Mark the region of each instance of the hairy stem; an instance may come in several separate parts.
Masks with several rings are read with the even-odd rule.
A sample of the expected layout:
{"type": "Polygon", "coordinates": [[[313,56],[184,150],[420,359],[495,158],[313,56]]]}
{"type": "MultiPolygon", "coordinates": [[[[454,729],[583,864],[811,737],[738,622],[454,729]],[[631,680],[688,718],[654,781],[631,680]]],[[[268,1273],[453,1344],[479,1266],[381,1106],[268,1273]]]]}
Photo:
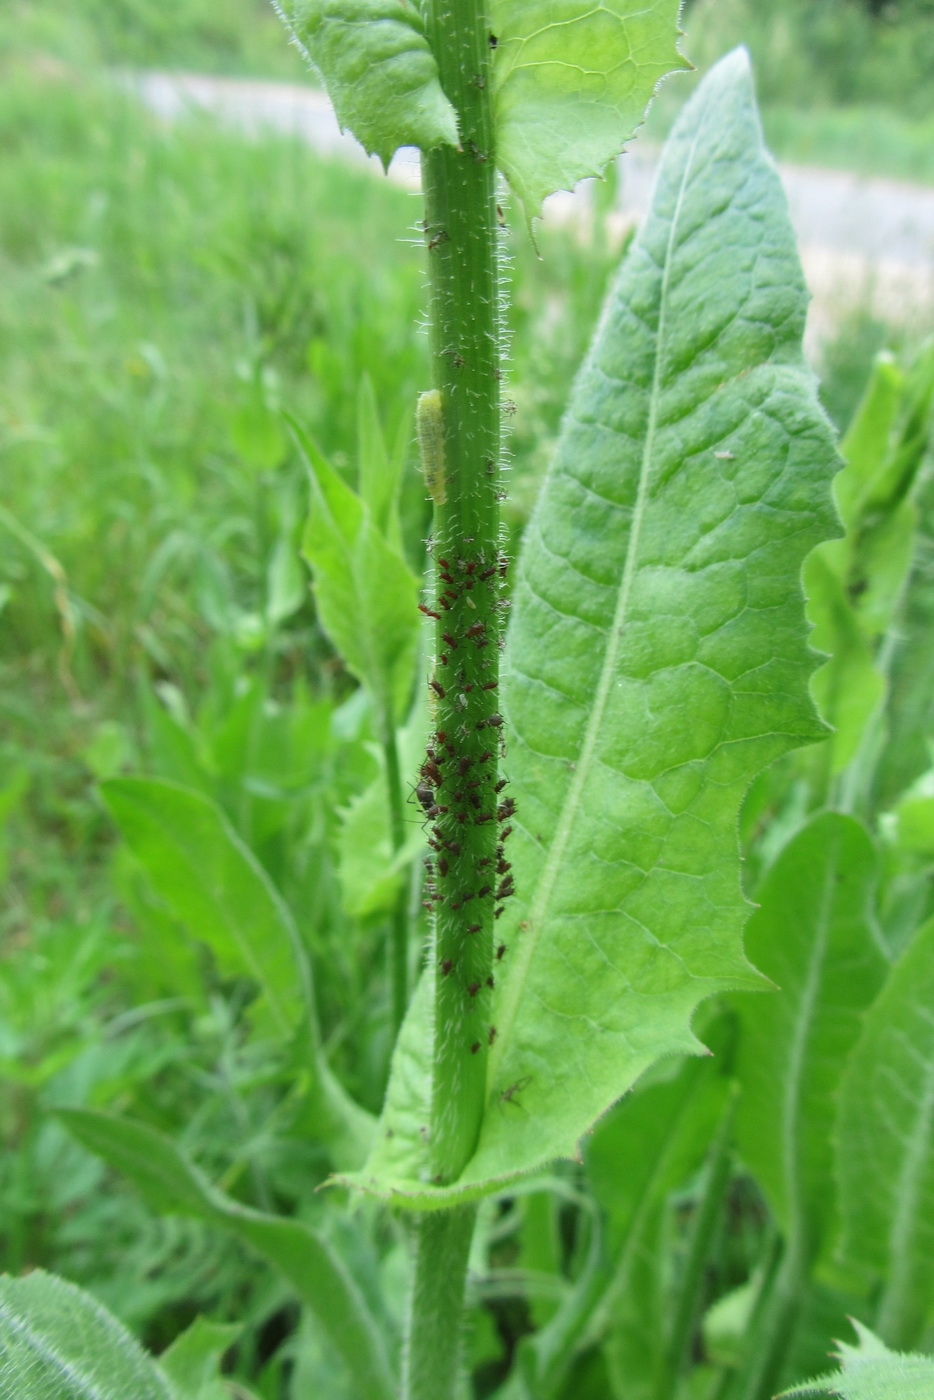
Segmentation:
{"type": "Polygon", "coordinates": [[[425,1213],[417,1221],[414,1283],[410,1303],[403,1371],[402,1400],[449,1400],[455,1393],[461,1362],[459,1340],[467,1264],[477,1210],[472,1206],[449,1211],[425,1213]]]}
{"type": "Polygon", "coordinates": [[[434,1047],[430,1136],[433,1181],[454,1181],[475,1149],[484,1107],[487,1050],[496,1034],[490,1018],[496,908],[512,887],[502,847],[512,804],[497,791],[501,739],[497,701],[501,575],[505,566],[499,555],[500,345],[496,191],[492,128],[488,24],[481,0],[428,0],[425,25],[446,92],[458,112],[461,146],[434,149],[423,156],[425,231],[429,257],[431,360],[444,457],[440,482],[437,462],[425,463],[435,501],[433,544],[434,586],[425,607],[436,619],[436,660],[430,683],[435,723],[421,777],[431,823],[428,897],[433,901],[434,1047]]]}
{"type": "MultiPolygon", "coordinates": [[[[408,890],[406,882],[400,879],[400,886],[392,912],[390,930],[390,964],[393,1037],[398,1034],[408,1003],[408,890]]],[[[393,727],[384,739],[383,747],[390,813],[390,834],[393,852],[398,853],[405,844],[404,800],[396,731],[393,727]]]]}

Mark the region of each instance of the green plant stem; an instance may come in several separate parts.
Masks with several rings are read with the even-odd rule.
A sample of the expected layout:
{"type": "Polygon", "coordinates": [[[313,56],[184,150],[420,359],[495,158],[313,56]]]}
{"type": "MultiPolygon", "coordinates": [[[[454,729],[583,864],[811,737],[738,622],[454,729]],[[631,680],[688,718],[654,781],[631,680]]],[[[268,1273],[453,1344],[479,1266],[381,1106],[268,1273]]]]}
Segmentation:
{"type": "MultiPolygon", "coordinates": [[[[497,826],[509,822],[497,799],[500,735],[497,701],[501,565],[499,550],[500,362],[498,241],[488,24],[482,0],[427,0],[426,31],[446,93],[458,113],[460,145],[426,152],[422,162],[430,295],[430,335],[433,387],[440,392],[444,453],[443,488],[434,481],[434,588],[427,606],[436,617],[436,659],[430,686],[436,721],[421,776],[433,791],[429,884],[434,914],[432,961],[427,971],[434,989],[430,1142],[432,1178],[438,1183],[456,1180],[475,1149],[485,1104],[487,1051],[496,1033],[490,1022],[494,912],[509,886],[497,826]]],[[[464,1281],[475,1210],[427,1214],[419,1223],[403,1392],[405,1400],[449,1400],[457,1384],[464,1281]]]]}
{"type": "MultiPolygon", "coordinates": [[[[390,937],[390,969],[393,1040],[398,1033],[408,1004],[408,889],[406,881],[402,877],[391,916],[390,937]]],[[[391,726],[383,742],[383,748],[390,814],[390,837],[394,854],[402,850],[405,843],[404,800],[396,730],[391,726]]]]}
{"type": "Polygon", "coordinates": [[[734,1085],[710,1149],[701,1192],[689,1233],[687,1255],[682,1265],[673,1315],[656,1385],[656,1400],[669,1400],[676,1392],[678,1380],[689,1359],[692,1340],[703,1301],[705,1278],[712,1245],[730,1175],[732,1135],[737,1099],[734,1085]]]}
{"type": "Polygon", "coordinates": [[[475,1205],[456,1210],[426,1213],[417,1219],[414,1281],[406,1334],[407,1338],[403,1370],[402,1400],[448,1400],[455,1392],[460,1366],[460,1335],[467,1264],[477,1211],[475,1205]]]}
{"type": "Polygon", "coordinates": [[[801,1303],[806,1280],[802,1251],[789,1239],[750,1334],[745,1361],[729,1394],[729,1400],[766,1400],[774,1393],[775,1385],[790,1344],[801,1303]]]}
{"type": "Polygon", "coordinates": [[[442,86],[458,112],[461,147],[442,147],[424,154],[425,228],[429,262],[431,359],[434,386],[441,394],[445,464],[445,500],[436,499],[433,544],[435,583],[429,608],[438,616],[432,694],[437,718],[426,767],[436,795],[432,829],[434,909],[434,1033],[430,1138],[433,1181],[454,1181],[474,1151],[485,1104],[487,1049],[495,1033],[490,1024],[494,910],[498,896],[509,888],[497,834],[500,734],[497,704],[500,584],[499,530],[500,358],[498,231],[493,150],[488,24],[481,0],[429,0],[425,28],[440,71],[442,86]]]}

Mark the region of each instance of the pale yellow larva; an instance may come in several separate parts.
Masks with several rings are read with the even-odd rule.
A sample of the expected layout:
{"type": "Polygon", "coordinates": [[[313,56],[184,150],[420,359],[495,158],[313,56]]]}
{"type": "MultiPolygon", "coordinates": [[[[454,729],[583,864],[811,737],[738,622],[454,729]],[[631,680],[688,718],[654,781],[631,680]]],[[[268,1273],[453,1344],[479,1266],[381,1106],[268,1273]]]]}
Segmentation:
{"type": "Polygon", "coordinates": [[[433,389],[420,394],[417,405],[416,424],[422,471],[429,494],[436,505],[443,505],[446,501],[446,488],[443,415],[441,390],[433,389]]]}

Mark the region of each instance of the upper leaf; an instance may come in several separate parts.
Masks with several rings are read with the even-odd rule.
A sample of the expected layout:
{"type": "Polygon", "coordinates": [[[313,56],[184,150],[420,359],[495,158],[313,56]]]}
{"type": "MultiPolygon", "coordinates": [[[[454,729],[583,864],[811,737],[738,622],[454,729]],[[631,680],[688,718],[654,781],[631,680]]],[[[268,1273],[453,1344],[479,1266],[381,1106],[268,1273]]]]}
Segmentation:
{"type": "Polygon", "coordinates": [[[737,999],[742,1028],[736,1072],[743,1089],[736,1129],[744,1159],[759,1181],[787,1236],[793,1236],[805,1255],[813,1255],[832,1212],[833,1159],[831,1137],[839,1088],[848,1055],[860,1033],[863,1014],[884,982],[888,965],[880,945],[873,909],[877,859],[871,840],[859,822],[836,813],[824,813],[811,820],[784,848],[756,895],[760,904],[747,925],[746,948],[754,963],[778,985],[777,993],[737,999]]]}
{"type": "Polygon", "coordinates": [[[157,1365],[148,1357],[122,1324],[89,1294],[58,1277],[38,1270],[18,1279],[0,1275],[0,1400],[130,1400],[180,1400],[157,1365]]]}
{"type": "Polygon", "coordinates": [[[886,1337],[897,1344],[913,1345],[931,1314],[934,1295],[934,990],[934,923],[933,919],[918,931],[868,1014],[861,1039],[852,1054],[841,1091],[838,1152],[844,1262],[885,1279],[878,1322],[886,1337]]]}
{"type": "Polygon", "coordinates": [[[888,1350],[870,1330],[855,1320],[851,1320],[860,1340],[857,1347],[837,1342],[842,1368],[838,1373],[820,1377],[783,1392],[778,1400],[805,1396],[818,1392],[839,1396],[844,1400],[930,1400],[934,1393],[934,1359],[927,1356],[897,1353],[888,1350]]]}
{"type": "Polygon", "coordinates": [[[698,1002],[723,988],[761,985],[742,955],[741,932],[748,908],[741,894],[736,830],[738,809],[752,775],[788,748],[823,736],[806,689],[816,659],[808,650],[799,570],[805,553],[835,528],[828,487],[837,458],[801,352],[806,296],[780,181],[763,147],[747,57],[739,51],[718,64],[685,110],[666,149],[650,216],[621,271],[573,396],[557,455],[525,538],[505,659],[503,712],[508,724],[507,767],[518,809],[510,850],[518,893],[500,924],[506,949],[497,965],[486,1113],[476,1154],[454,1188],[427,1188],[421,1136],[419,1001],[399,1046],[378,1145],[360,1182],[397,1199],[426,1204],[485,1191],[554,1157],[574,1155],[578,1139],[657,1057],[699,1049],[689,1026],[698,1002]]]}
{"type": "Polygon", "coordinates": [[[599,174],[633,134],[660,80],[670,71],[692,67],[676,50],[681,0],[610,0],[594,6],[577,0],[492,0],[491,23],[497,44],[493,59],[495,138],[498,164],[525,207],[527,219],[538,215],[544,197],[558,189],[571,188],[583,177],[599,174]]]}
{"type": "Polygon", "coordinates": [[[441,88],[437,66],[423,32],[419,10],[411,0],[282,0],[281,13],[308,57],[321,74],[342,128],[349,129],[369,153],[377,154],[386,168],[398,146],[415,145],[427,150],[441,144],[457,145],[457,124],[454,109],[441,88]]]}

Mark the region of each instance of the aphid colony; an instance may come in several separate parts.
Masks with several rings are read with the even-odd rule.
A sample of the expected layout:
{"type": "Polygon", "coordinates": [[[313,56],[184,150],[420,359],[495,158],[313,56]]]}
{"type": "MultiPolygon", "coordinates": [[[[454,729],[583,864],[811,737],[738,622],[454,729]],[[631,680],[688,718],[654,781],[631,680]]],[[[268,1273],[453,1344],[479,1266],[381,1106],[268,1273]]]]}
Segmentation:
{"type": "MultiPolygon", "coordinates": [[[[443,906],[437,945],[439,975],[462,987],[464,1011],[474,1002],[480,1011],[481,991],[494,988],[493,970],[508,950],[502,941],[485,953],[473,939],[489,926],[482,901],[491,901],[493,919],[499,919],[515,889],[511,867],[505,853],[516,802],[504,792],[508,780],[497,776],[503,718],[493,707],[498,683],[494,659],[498,628],[482,611],[507,606],[497,595],[508,564],[498,553],[493,561],[460,556],[436,558],[437,592],[432,605],[420,604],[421,611],[439,622],[437,668],[428,683],[439,714],[419,774],[416,796],[429,827],[424,906],[431,912],[443,906]],[[479,585],[484,596],[470,596],[479,585]]],[[[469,1038],[466,1046],[473,1055],[480,1051],[482,1040],[469,1038]]],[[[494,1044],[496,1028],[489,1025],[483,1034],[488,1045],[494,1044]]],[[[463,540],[463,553],[469,556],[471,540],[463,540]]]]}

